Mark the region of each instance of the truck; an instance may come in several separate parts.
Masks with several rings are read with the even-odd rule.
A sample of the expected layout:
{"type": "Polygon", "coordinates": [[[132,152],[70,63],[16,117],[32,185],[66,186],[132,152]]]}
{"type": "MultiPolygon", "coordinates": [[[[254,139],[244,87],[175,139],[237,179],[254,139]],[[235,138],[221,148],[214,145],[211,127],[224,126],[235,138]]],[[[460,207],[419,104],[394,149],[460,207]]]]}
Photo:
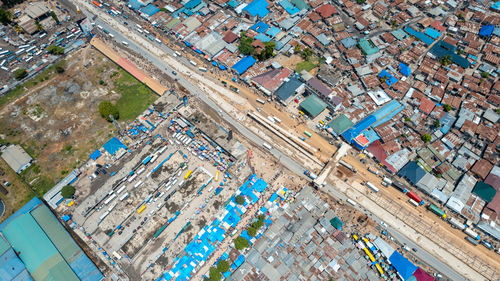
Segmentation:
{"type": "Polygon", "coordinates": [[[435,205],[431,203],[432,204],[429,204],[427,208],[434,213],[440,217],[444,219],[446,218],[446,213],[439,208],[435,205]]]}
{"type": "Polygon", "coordinates": [[[383,180],[383,182],[387,183],[388,185],[392,185],[392,183],[393,183],[391,179],[387,177],[384,177],[383,180]]]}
{"type": "Polygon", "coordinates": [[[355,168],[351,165],[342,160],[339,160],[339,164],[343,165],[344,166],[350,170],[356,173],[357,172],[355,168]]]}
{"type": "Polygon", "coordinates": [[[406,189],[405,185],[398,181],[394,180],[392,184],[393,188],[394,187],[400,191],[404,193],[407,193],[408,190],[406,189]]]}
{"type": "Polygon", "coordinates": [[[475,232],[470,228],[472,227],[469,227],[464,229],[464,233],[465,233],[471,237],[472,238],[476,240],[479,240],[480,239],[480,235],[475,232]]]}
{"type": "Polygon", "coordinates": [[[262,145],[264,145],[262,146],[269,150],[273,149],[272,148],[270,145],[264,142],[262,145]]]}
{"type": "Polygon", "coordinates": [[[408,197],[409,197],[414,200],[414,201],[418,203],[416,204],[422,205],[424,204],[424,200],[421,199],[415,192],[411,191],[407,193],[408,197]]]}
{"type": "Polygon", "coordinates": [[[475,240],[470,237],[466,237],[465,239],[475,246],[479,245],[478,244],[478,241],[475,240]]]}
{"type": "Polygon", "coordinates": [[[369,167],[368,170],[369,171],[374,174],[377,175],[378,175],[379,171],[372,167],[369,167]]]}
{"type": "Polygon", "coordinates": [[[466,227],[464,223],[463,223],[459,220],[455,218],[451,217],[448,221],[452,226],[460,230],[464,230],[466,227]]]}
{"type": "Polygon", "coordinates": [[[415,200],[411,199],[409,199],[408,202],[415,207],[418,207],[419,206],[417,202],[415,200]]]}
{"type": "Polygon", "coordinates": [[[317,175],[312,172],[308,170],[305,170],[304,173],[305,175],[314,180],[315,179],[317,178],[317,175]]]}
{"type": "Polygon", "coordinates": [[[366,187],[367,186],[375,192],[379,192],[379,188],[375,186],[375,185],[370,182],[367,181],[366,183],[366,187]]]}

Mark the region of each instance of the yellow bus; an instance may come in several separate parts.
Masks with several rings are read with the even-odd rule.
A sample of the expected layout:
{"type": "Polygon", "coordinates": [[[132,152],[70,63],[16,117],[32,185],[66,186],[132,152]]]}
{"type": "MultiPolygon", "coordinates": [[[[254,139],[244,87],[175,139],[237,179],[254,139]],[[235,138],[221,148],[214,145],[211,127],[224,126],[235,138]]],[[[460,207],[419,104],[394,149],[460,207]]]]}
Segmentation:
{"type": "Polygon", "coordinates": [[[189,170],[184,177],[184,179],[186,179],[187,180],[190,176],[192,174],[192,170],[189,170]]]}
{"type": "Polygon", "coordinates": [[[381,275],[385,274],[384,273],[383,269],[381,267],[377,262],[375,265],[381,275]]]}
{"type": "Polygon", "coordinates": [[[221,172],[217,171],[215,175],[215,181],[218,181],[219,179],[219,173],[221,172]]]}
{"type": "Polygon", "coordinates": [[[137,211],[138,214],[141,214],[146,208],[145,204],[144,206],[143,204],[137,211]]]}
{"type": "Polygon", "coordinates": [[[368,256],[371,261],[374,262],[375,262],[375,258],[374,257],[369,250],[365,247],[364,249],[363,247],[363,249],[368,256]]]}
{"type": "Polygon", "coordinates": [[[358,236],[355,234],[353,234],[353,237],[355,241],[358,241],[358,236]]]}

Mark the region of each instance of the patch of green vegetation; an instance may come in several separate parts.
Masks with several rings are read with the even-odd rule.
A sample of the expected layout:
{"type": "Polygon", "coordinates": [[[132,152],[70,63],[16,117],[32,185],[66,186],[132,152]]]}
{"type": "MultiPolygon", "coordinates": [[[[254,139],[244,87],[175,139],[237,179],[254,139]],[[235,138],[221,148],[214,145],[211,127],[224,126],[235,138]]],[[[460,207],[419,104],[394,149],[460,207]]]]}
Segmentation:
{"type": "Polygon", "coordinates": [[[295,69],[296,72],[299,73],[303,70],[305,70],[308,72],[310,71],[317,66],[316,64],[309,60],[305,60],[297,64],[296,68],[295,69]]]}
{"type": "Polygon", "coordinates": [[[130,121],[136,118],[141,113],[149,107],[152,103],[158,99],[158,96],[150,89],[131,75],[123,70],[120,70],[120,75],[114,83],[115,87],[115,91],[121,94],[120,99],[115,103],[120,115],[120,119],[126,121],[130,121]]]}

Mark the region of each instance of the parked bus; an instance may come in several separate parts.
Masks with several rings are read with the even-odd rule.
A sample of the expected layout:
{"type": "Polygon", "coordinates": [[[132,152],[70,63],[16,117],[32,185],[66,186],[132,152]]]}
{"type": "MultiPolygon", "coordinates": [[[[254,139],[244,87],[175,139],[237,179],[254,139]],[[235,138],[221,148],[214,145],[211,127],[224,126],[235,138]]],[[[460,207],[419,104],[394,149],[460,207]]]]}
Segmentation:
{"type": "Polygon", "coordinates": [[[199,71],[203,72],[207,72],[207,69],[204,67],[199,67],[199,69],[198,67],[199,71]]]}
{"type": "Polygon", "coordinates": [[[379,190],[375,185],[370,182],[366,182],[366,185],[375,192],[379,192],[379,190]]]}
{"type": "Polygon", "coordinates": [[[134,181],[137,176],[137,174],[135,174],[127,180],[129,183],[133,181],[134,181]]]}
{"type": "Polygon", "coordinates": [[[193,66],[197,66],[197,63],[191,60],[189,61],[191,65],[192,63],[193,66]]]}
{"type": "Polygon", "coordinates": [[[265,104],[265,100],[260,99],[256,99],[256,101],[262,104],[265,104]]]}
{"type": "Polygon", "coordinates": [[[269,150],[273,149],[272,148],[270,145],[264,142],[263,144],[263,148],[264,147],[269,150]]]}
{"type": "Polygon", "coordinates": [[[187,180],[190,176],[192,174],[192,170],[189,170],[184,177],[184,179],[186,179],[187,180]]]}
{"type": "Polygon", "coordinates": [[[107,198],[104,202],[105,205],[109,204],[112,200],[113,200],[118,196],[115,194],[113,194],[107,198]]]}
{"type": "Polygon", "coordinates": [[[135,189],[142,185],[143,183],[143,181],[141,181],[137,182],[134,186],[134,190],[135,189]]]}
{"type": "Polygon", "coordinates": [[[220,172],[218,170],[215,175],[215,181],[218,181],[219,180],[219,176],[220,172]]]}
{"type": "Polygon", "coordinates": [[[356,206],[358,204],[352,200],[348,198],[346,201],[353,206],[356,206]]]}
{"type": "Polygon", "coordinates": [[[312,134],[310,132],[306,131],[304,131],[304,134],[309,137],[312,137],[312,134]]]}
{"type": "Polygon", "coordinates": [[[123,185],[122,187],[118,189],[116,193],[119,194],[123,192],[126,188],[126,185],[123,185]]]}
{"type": "Polygon", "coordinates": [[[145,204],[144,206],[143,204],[137,211],[138,214],[141,214],[146,208],[145,204]]]}

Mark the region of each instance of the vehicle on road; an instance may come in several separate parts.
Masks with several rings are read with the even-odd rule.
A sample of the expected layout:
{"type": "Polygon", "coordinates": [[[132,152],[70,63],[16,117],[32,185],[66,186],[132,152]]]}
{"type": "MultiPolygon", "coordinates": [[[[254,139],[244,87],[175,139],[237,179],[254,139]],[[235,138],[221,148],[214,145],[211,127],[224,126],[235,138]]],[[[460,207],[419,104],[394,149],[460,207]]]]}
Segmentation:
{"type": "Polygon", "coordinates": [[[176,71],[172,71],[173,76],[174,75],[177,75],[177,72],[176,71]]]}

